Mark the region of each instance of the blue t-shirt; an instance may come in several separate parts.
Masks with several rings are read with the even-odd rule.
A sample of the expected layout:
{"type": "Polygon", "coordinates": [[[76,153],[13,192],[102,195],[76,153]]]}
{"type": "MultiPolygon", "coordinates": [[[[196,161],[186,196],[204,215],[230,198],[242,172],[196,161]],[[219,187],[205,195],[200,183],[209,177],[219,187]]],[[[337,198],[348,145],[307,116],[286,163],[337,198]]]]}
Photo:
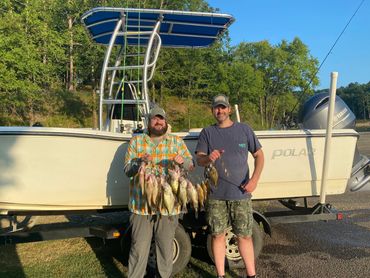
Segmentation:
{"type": "Polygon", "coordinates": [[[216,149],[225,151],[217,161],[216,159],[215,166],[219,175],[218,182],[216,189],[212,186],[213,191],[209,195],[209,199],[230,200],[235,200],[246,199],[251,197],[250,193],[243,192],[239,187],[244,184],[249,180],[249,168],[247,163],[248,157],[248,152],[255,153],[261,148],[261,145],[252,129],[248,125],[236,122],[234,122],[232,126],[226,128],[222,128],[217,125],[212,125],[202,130],[199,137],[196,149],[196,153],[199,152],[209,154],[216,149]]]}

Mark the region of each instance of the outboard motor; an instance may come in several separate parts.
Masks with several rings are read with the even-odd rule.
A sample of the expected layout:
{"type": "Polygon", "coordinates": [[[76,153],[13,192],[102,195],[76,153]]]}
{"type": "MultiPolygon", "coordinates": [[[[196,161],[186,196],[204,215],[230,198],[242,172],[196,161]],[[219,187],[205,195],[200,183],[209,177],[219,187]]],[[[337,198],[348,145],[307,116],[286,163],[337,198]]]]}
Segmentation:
{"type": "MultiPolygon", "coordinates": [[[[306,101],[301,109],[300,118],[301,125],[305,129],[325,129],[327,125],[327,118],[329,106],[329,93],[321,93],[313,96],[306,101]]],[[[358,150],[358,147],[356,146],[351,176],[346,187],[351,191],[366,190],[370,190],[370,160],[365,155],[361,155],[358,150]]],[[[356,119],[354,114],[342,99],[336,95],[333,119],[333,128],[338,129],[354,129],[356,119]]]]}
{"type": "MultiPolygon", "coordinates": [[[[308,129],[325,129],[327,124],[327,118],[329,106],[329,93],[321,93],[313,96],[306,101],[301,112],[300,118],[303,128],[308,129]]],[[[336,96],[333,120],[333,128],[340,129],[354,129],[355,127],[356,118],[354,114],[343,100],[338,96],[336,96]]]]}

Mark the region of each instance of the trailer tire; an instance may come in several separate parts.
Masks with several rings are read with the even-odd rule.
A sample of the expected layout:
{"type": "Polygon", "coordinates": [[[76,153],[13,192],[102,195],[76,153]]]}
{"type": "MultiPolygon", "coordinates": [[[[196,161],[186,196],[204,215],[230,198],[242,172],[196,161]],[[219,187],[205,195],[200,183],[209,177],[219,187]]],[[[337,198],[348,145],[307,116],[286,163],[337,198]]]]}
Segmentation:
{"type": "MultiPolygon", "coordinates": [[[[245,268],[244,263],[239,253],[237,242],[237,239],[230,226],[226,231],[226,249],[225,266],[230,269],[234,269],[245,268]]],[[[264,236],[264,232],[256,221],[254,221],[252,238],[253,240],[255,260],[258,257],[262,250],[263,246],[264,236]]],[[[209,255],[214,263],[214,258],[211,246],[212,237],[210,233],[207,238],[207,250],[209,255]]]]}
{"type": "Polygon", "coordinates": [[[178,273],[184,269],[187,265],[190,259],[191,255],[192,248],[191,241],[189,236],[184,229],[181,224],[179,224],[175,231],[174,248],[174,258],[172,275],[174,275],[178,273]]]}
{"type": "Polygon", "coordinates": [[[120,243],[121,253],[123,257],[123,261],[128,264],[126,265],[128,266],[129,255],[131,244],[131,228],[128,223],[127,226],[126,225],[124,231],[122,234],[120,238],[120,243]]]}
{"type": "MultiPolygon", "coordinates": [[[[175,233],[175,237],[173,243],[173,265],[172,276],[178,273],[184,269],[190,260],[192,248],[190,238],[180,223],[176,229],[175,233]]],[[[131,244],[131,228],[127,230],[121,238],[121,249],[124,256],[124,260],[128,261],[129,256],[129,252],[131,244]]],[[[151,271],[156,268],[155,247],[153,240],[152,243],[149,254],[148,262],[148,266],[151,271]]]]}

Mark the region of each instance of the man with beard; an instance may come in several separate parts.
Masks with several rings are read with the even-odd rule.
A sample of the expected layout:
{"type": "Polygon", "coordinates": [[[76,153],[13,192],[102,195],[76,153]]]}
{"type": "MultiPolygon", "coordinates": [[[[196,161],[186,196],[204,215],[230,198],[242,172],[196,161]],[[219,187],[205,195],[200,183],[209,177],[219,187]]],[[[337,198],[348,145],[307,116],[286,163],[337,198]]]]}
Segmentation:
{"type": "Polygon", "coordinates": [[[128,269],[128,277],[139,278],[144,277],[152,238],[154,231],[154,236],[156,247],[157,270],[159,275],[163,278],[170,277],[172,272],[173,256],[173,252],[172,247],[179,216],[181,209],[180,205],[175,205],[172,212],[168,212],[164,207],[158,211],[150,209],[146,201],[145,195],[140,184],[140,169],[141,165],[145,165],[145,172],[154,174],[157,177],[168,175],[168,169],[174,164],[180,165],[186,170],[192,170],[193,166],[193,162],[192,157],[183,140],[177,136],[167,133],[168,125],[165,111],[161,108],[157,106],[150,110],[148,121],[148,129],[145,133],[134,136],[131,140],[128,147],[125,158],[125,164],[124,168],[126,175],[130,177],[129,204],[129,208],[131,212],[130,223],[132,229],[131,238],[131,244],[128,269]]]}
{"type": "Polygon", "coordinates": [[[212,113],[217,123],[208,127],[203,129],[200,135],[196,149],[197,162],[199,166],[208,166],[212,165],[217,169],[218,175],[217,183],[213,186],[208,198],[206,215],[212,236],[212,243],[211,243],[215,264],[218,277],[224,277],[225,273],[225,232],[230,224],[237,237],[239,252],[245,264],[247,277],[255,277],[255,267],[252,234],[253,218],[251,200],[251,194],[255,189],[263,168],[264,162],[264,156],[259,142],[252,129],[247,125],[242,123],[234,122],[230,119],[231,109],[227,96],[221,94],[214,97],[212,104],[212,113]],[[249,151],[254,159],[254,170],[250,177],[247,160],[249,151]]]}

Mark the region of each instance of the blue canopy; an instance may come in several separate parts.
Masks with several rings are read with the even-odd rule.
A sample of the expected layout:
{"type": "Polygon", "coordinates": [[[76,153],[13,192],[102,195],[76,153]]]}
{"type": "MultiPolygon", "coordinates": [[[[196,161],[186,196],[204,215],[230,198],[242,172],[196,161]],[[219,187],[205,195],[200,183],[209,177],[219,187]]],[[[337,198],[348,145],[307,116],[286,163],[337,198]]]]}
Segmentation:
{"type": "MultiPolygon", "coordinates": [[[[234,20],[233,16],[226,14],[165,10],[147,9],[117,8],[105,7],[99,7],[86,12],[82,17],[82,21],[94,41],[101,44],[108,44],[116,26],[120,18],[124,17],[124,23],[126,26],[121,31],[133,32],[152,31],[157,21],[161,19],[161,24],[159,33],[164,47],[206,47],[213,43],[228,27],[234,20]]],[[[136,45],[139,43],[143,46],[147,44],[149,36],[135,33],[126,37],[128,45],[136,45]]],[[[122,35],[116,38],[115,44],[124,44],[124,38],[122,35]]]]}

